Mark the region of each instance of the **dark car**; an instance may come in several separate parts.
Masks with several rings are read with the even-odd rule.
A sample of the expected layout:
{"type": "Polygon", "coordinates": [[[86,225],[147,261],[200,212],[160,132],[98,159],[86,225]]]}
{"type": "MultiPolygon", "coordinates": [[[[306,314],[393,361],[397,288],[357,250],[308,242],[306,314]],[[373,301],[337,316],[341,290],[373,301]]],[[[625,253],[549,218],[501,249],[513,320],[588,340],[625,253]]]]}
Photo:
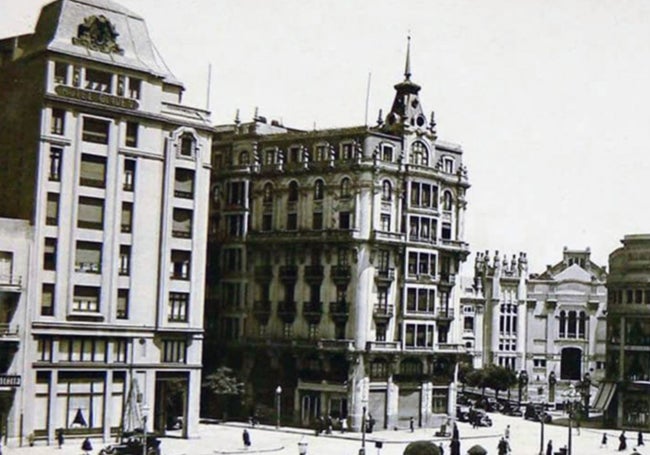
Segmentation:
{"type": "MultiPolygon", "coordinates": [[[[99,455],[142,455],[143,451],[142,441],[143,441],[142,435],[128,435],[124,434],[120,443],[109,445],[99,451],[99,455]]],[[[148,435],[146,439],[146,444],[147,448],[146,453],[148,455],[161,455],[160,444],[160,440],[154,435],[148,435]]]]}
{"type": "Polygon", "coordinates": [[[524,415],[524,419],[528,420],[537,421],[541,421],[545,423],[551,423],[552,419],[551,415],[546,411],[543,405],[539,404],[534,404],[530,403],[526,405],[524,415]]]}
{"type": "Polygon", "coordinates": [[[492,421],[485,411],[480,409],[472,409],[469,414],[470,422],[477,426],[481,426],[488,427],[492,426],[492,421]]]}
{"type": "Polygon", "coordinates": [[[510,416],[523,416],[524,414],[521,410],[519,406],[510,402],[506,401],[505,403],[504,401],[501,411],[502,414],[510,416]]]}
{"type": "Polygon", "coordinates": [[[460,406],[460,405],[456,407],[456,417],[459,422],[469,422],[470,420],[469,416],[470,414],[470,408],[466,406],[460,406]]]}
{"type": "Polygon", "coordinates": [[[489,397],[481,397],[476,403],[475,407],[478,408],[483,409],[488,412],[495,412],[501,410],[502,406],[498,401],[493,398],[489,397]]]}

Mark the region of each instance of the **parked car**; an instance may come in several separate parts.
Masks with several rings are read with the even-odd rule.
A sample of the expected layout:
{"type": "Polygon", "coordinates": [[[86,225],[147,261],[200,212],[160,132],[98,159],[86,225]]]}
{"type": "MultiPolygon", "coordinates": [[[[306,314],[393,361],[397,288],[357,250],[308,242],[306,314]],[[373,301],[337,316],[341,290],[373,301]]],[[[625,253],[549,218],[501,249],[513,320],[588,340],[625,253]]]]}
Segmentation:
{"type": "Polygon", "coordinates": [[[551,416],[546,410],[542,404],[536,404],[530,403],[526,405],[524,415],[524,419],[528,420],[537,421],[541,421],[545,423],[549,423],[553,420],[551,416]]]}
{"type": "Polygon", "coordinates": [[[510,416],[523,416],[523,413],[524,414],[519,406],[510,402],[506,401],[505,403],[504,401],[501,411],[502,414],[510,416]]]}
{"type": "MultiPolygon", "coordinates": [[[[142,435],[129,434],[124,434],[120,443],[108,445],[99,451],[99,455],[142,455],[143,451],[143,440],[142,435]]],[[[161,455],[160,444],[160,440],[154,435],[148,435],[146,439],[146,455],[161,455]]]]}
{"type": "Polygon", "coordinates": [[[456,417],[459,422],[469,422],[470,408],[467,406],[462,406],[458,405],[456,408],[456,417]]]}
{"type": "Polygon", "coordinates": [[[501,410],[502,406],[496,399],[489,397],[482,397],[476,402],[475,407],[478,408],[483,409],[488,412],[495,412],[501,410]]]}
{"type": "Polygon", "coordinates": [[[488,427],[492,426],[492,421],[485,411],[480,409],[472,409],[469,414],[469,421],[477,426],[481,426],[488,427]]]}

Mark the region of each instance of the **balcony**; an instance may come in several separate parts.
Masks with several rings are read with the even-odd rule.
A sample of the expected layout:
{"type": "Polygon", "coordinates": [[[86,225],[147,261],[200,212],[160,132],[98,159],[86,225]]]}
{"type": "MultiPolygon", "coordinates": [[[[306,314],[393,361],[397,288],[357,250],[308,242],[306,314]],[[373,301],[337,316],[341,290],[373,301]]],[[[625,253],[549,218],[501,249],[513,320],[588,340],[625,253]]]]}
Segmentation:
{"type": "Polygon", "coordinates": [[[386,320],[392,318],[394,314],[394,309],[393,305],[382,304],[376,303],[373,309],[373,317],[376,319],[381,319],[386,320]]]}
{"type": "Polygon", "coordinates": [[[283,320],[283,322],[288,323],[293,323],[295,319],[297,313],[296,306],[296,301],[282,301],[278,303],[278,308],[277,313],[279,318],[283,320]]]}
{"type": "Polygon", "coordinates": [[[373,236],[375,240],[378,240],[392,242],[402,242],[406,239],[404,233],[379,230],[373,230],[373,236]]]}
{"type": "Polygon", "coordinates": [[[305,267],[304,273],[304,277],[305,281],[309,283],[318,284],[322,282],[324,275],[324,270],[323,266],[317,265],[311,265],[305,267]]]}
{"type": "Polygon", "coordinates": [[[329,310],[330,316],[334,321],[347,321],[349,314],[349,307],[348,303],[344,301],[338,302],[330,302],[330,306],[329,310]]]}
{"type": "Polygon", "coordinates": [[[439,277],[439,282],[440,286],[451,287],[455,286],[456,282],[456,278],[455,274],[447,273],[441,273],[439,277]]]}
{"type": "Polygon", "coordinates": [[[256,266],[254,270],[254,276],[257,281],[262,282],[267,282],[272,281],[273,277],[273,269],[271,265],[262,265],[260,266],[256,266]]]}
{"type": "Polygon", "coordinates": [[[456,240],[441,238],[438,243],[441,248],[449,251],[461,253],[465,258],[469,253],[469,244],[465,242],[456,240]]]}
{"type": "Polygon", "coordinates": [[[283,265],[285,266],[280,266],[279,273],[280,280],[283,282],[293,282],[297,281],[298,275],[298,266],[294,265],[283,265]]]}
{"type": "Polygon", "coordinates": [[[435,314],[436,319],[443,320],[453,320],[454,318],[454,309],[452,308],[440,308],[436,309],[435,314]]]}
{"type": "Polygon", "coordinates": [[[389,284],[394,281],[395,277],[395,268],[386,268],[384,269],[377,269],[375,272],[375,279],[377,282],[381,282],[389,284]]]}
{"type": "Polygon", "coordinates": [[[342,350],[349,351],[354,351],[354,343],[352,340],[338,339],[322,339],[318,341],[318,348],[324,350],[331,350],[338,351],[342,350]]]}
{"type": "Polygon", "coordinates": [[[0,292],[14,292],[18,293],[22,291],[22,276],[16,275],[0,275],[0,292]]]}
{"type": "Polygon", "coordinates": [[[270,317],[271,311],[271,301],[254,301],[253,312],[254,317],[258,320],[260,324],[265,325],[267,324],[270,317]]]}
{"type": "Polygon", "coordinates": [[[0,323],[0,342],[7,342],[16,343],[20,341],[19,336],[19,328],[17,325],[13,325],[13,326],[8,323],[0,323]]]}
{"type": "Polygon", "coordinates": [[[340,285],[347,285],[351,278],[351,267],[346,265],[340,265],[336,266],[331,266],[331,277],[335,284],[340,285]]]}
{"type": "Polygon", "coordinates": [[[323,312],[323,306],[322,302],[303,302],[303,317],[311,324],[317,324],[320,322],[323,312]]]}
{"type": "Polygon", "coordinates": [[[400,346],[399,342],[393,341],[368,341],[366,344],[366,350],[371,352],[386,351],[396,351],[400,350],[400,346]]]}

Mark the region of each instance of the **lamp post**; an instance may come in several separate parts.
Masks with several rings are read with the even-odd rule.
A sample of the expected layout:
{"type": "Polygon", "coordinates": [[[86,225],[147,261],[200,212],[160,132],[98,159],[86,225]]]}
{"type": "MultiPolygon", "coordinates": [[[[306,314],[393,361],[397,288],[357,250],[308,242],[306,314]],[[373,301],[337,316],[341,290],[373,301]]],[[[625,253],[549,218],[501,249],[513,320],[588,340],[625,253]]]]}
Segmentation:
{"type": "Polygon", "coordinates": [[[522,396],[522,390],[526,385],[527,387],[528,380],[528,376],[526,371],[525,370],[521,370],[519,374],[518,381],[518,405],[521,406],[522,396]]]}
{"type": "Polygon", "coordinates": [[[589,417],[590,405],[591,380],[590,373],[586,372],[584,376],[582,385],[583,391],[584,401],[585,417],[588,421],[589,417]]]}
{"type": "Polygon", "coordinates": [[[548,399],[549,403],[555,403],[555,388],[557,381],[556,376],[554,371],[551,371],[548,378],[549,390],[549,395],[548,399]]]}
{"type": "Polygon", "coordinates": [[[568,412],[569,423],[568,428],[568,450],[567,455],[572,455],[572,420],[574,416],[575,406],[576,402],[580,398],[578,393],[577,393],[573,384],[570,384],[569,389],[566,395],[566,401],[565,401],[568,412]]]}
{"type": "Polygon", "coordinates": [[[362,409],[362,423],[361,421],[362,429],[362,434],[361,447],[359,451],[359,455],[365,455],[365,450],[366,428],[366,417],[367,407],[364,405],[362,409]]]}
{"type": "Polygon", "coordinates": [[[149,409],[149,405],[143,404],[142,409],[141,407],[142,413],[143,432],[142,451],[142,455],[147,455],[147,421],[149,409]]]}
{"type": "Polygon", "coordinates": [[[541,425],[540,442],[540,446],[539,455],[544,455],[544,426],[546,403],[542,401],[542,407],[541,411],[538,412],[538,417],[541,425]]]}
{"type": "Polygon", "coordinates": [[[280,429],[281,417],[281,398],[282,388],[279,384],[275,390],[276,404],[276,429],[280,429]]]}

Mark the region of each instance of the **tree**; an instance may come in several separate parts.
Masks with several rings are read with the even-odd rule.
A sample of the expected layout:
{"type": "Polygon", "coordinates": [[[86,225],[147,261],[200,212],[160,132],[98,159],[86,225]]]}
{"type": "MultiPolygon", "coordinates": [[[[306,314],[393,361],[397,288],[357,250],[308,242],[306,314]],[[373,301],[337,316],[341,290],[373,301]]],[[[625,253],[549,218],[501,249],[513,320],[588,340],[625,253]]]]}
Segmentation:
{"type": "Polygon", "coordinates": [[[496,365],[489,365],[485,370],[485,385],[495,391],[496,398],[498,399],[499,392],[502,390],[507,390],[512,386],[516,385],[517,381],[516,375],[512,370],[496,365]]]}
{"type": "Polygon", "coordinates": [[[482,388],[482,394],[485,395],[486,380],[485,369],[473,369],[464,373],[464,378],[465,384],[471,387],[482,388]]]}
{"type": "Polygon", "coordinates": [[[203,382],[203,387],[214,400],[210,414],[216,415],[219,408],[223,412],[234,397],[241,397],[244,393],[244,383],[238,379],[231,368],[224,366],[220,366],[215,372],[208,375],[203,382]]]}

